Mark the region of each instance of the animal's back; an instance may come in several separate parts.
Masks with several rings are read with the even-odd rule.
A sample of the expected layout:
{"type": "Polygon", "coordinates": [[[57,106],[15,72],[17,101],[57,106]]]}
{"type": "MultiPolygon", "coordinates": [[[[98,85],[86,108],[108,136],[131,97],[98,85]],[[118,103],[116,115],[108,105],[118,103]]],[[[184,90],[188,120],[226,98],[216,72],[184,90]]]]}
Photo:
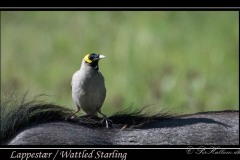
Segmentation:
{"type": "Polygon", "coordinates": [[[65,144],[69,145],[74,144],[83,145],[87,144],[110,145],[108,144],[117,145],[239,145],[239,111],[231,112],[222,112],[216,112],[202,113],[182,116],[153,121],[141,127],[135,128],[129,128],[115,127],[107,129],[99,127],[91,127],[83,125],[66,122],[54,122],[43,124],[27,129],[15,137],[9,144],[13,144],[17,145],[22,144],[33,144],[58,145],[65,144]]]}
{"type": "Polygon", "coordinates": [[[141,129],[133,129],[131,132],[126,130],[118,133],[115,137],[120,137],[116,138],[114,143],[118,144],[133,145],[196,145],[239,145],[239,111],[225,111],[223,112],[217,112],[201,113],[190,115],[186,115],[173,118],[162,121],[158,121],[151,123],[147,125],[141,129]]]}

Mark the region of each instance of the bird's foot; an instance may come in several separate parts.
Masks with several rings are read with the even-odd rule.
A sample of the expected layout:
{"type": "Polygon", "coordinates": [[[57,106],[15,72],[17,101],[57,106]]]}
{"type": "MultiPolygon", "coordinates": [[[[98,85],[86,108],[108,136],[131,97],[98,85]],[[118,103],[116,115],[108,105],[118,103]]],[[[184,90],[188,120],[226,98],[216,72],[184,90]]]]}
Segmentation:
{"type": "Polygon", "coordinates": [[[69,118],[72,119],[77,118],[77,116],[75,115],[73,115],[69,118]]]}
{"type": "Polygon", "coordinates": [[[66,122],[68,120],[73,120],[77,118],[77,116],[75,115],[70,116],[65,118],[66,122]]]}
{"type": "Polygon", "coordinates": [[[80,111],[80,108],[78,108],[76,112],[75,112],[70,116],[64,119],[67,120],[72,120],[77,118],[76,114],[80,111]]]}
{"type": "Polygon", "coordinates": [[[102,124],[105,120],[106,126],[106,128],[109,128],[109,124],[110,126],[112,122],[112,120],[111,120],[105,116],[104,116],[101,122],[102,124]]]}
{"type": "Polygon", "coordinates": [[[112,122],[112,120],[111,120],[104,114],[99,110],[98,113],[102,115],[103,118],[101,122],[102,124],[105,120],[106,126],[106,128],[109,128],[109,124],[110,126],[112,122]]]}

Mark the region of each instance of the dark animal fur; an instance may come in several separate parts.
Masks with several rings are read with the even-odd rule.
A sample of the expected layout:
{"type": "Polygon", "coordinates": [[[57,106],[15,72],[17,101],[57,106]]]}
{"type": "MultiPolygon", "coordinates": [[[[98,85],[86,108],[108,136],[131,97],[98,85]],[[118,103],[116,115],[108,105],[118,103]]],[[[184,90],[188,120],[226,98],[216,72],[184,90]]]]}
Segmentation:
{"type": "Polygon", "coordinates": [[[1,144],[86,144],[109,144],[107,145],[118,144],[192,144],[190,145],[199,144],[239,144],[239,124],[238,111],[230,111],[208,112],[189,115],[184,115],[178,116],[163,112],[154,115],[144,114],[143,111],[146,107],[142,109],[133,111],[131,110],[131,106],[125,110],[117,113],[109,117],[112,121],[111,127],[108,129],[105,128],[105,123],[101,123],[102,118],[85,116],[77,117],[73,119],[68,119],[74,111],[68,108],[51,103],[48,103],[38,100],[40,96],[35,97],[29,101],[26,100],[26,96],[25,94],[20,102],[11,98],[1,100],[1,107],[2,111],[1,120],[1,144]],[[23,136],[17,136],[21,134],[23,136]]]}
{"type": "MultiPolygon", "coordinates": [[[[37,96],[32,99],[34,100],[26,101],[27,94],[25,94],[20,103],[16,98],[15,100],[11,99],[4,99],[1,103],[1,107],[3,111],[7,115],[2,115],[1,124],[1,143],[4,144],[10,140],[14,136],[25,129],[39,124],[51,122],[68,122],[89,127],[96,127],[105,128],[105,123],[102,123],[102,118],[98,117],[81,116],[73,119],[70,118],[74,111],[66,107],[61,106],[51,103],[47,103],[38,100],[42,95],[37,96]]],[[[137,128],[143,126],[148,123],[159,120],[163,120],[173,118],[172,114],[162,112],[152,116],[147,115],[141,112],[147,107],[141,108],[143,109],[133,111],[130,107],[113,115],[108,118],[112,120],[111,127],[118,128],[126,127],[129,128],[137,128]]]]}

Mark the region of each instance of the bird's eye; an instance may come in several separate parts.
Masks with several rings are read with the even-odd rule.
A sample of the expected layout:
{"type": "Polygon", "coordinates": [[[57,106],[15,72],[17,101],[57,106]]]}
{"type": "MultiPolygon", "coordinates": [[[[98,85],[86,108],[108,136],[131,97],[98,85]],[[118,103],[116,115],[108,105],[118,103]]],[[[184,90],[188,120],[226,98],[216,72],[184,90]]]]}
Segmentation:
{"type": "Polygon", "coordinates": [[[90,54],[89,57],[90,60],[94,60],[92,59],[94,58],[92,54],[90,54]]]}
{"type": "Polygon", "coordinates": [[[91,60],[92,60],[97,56],[95,55],[97,54],[94,53],[90,54],[88,58],[91,60]]]}

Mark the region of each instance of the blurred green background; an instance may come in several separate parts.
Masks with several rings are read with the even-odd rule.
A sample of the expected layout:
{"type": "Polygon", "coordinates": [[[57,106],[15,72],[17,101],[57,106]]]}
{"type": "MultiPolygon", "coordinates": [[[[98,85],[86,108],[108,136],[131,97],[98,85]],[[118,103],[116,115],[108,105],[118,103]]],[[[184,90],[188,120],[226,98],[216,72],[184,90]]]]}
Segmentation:
{"type": "Polygon", "coordinates": [[[146,105],[151,105],[152,112],[159,111],[163,109],[177,113],[192,113],[202,111],[233,109],[239,109],[239,13],[234,11],[114,11],[17,11],[3,11],[1,15],[1,94],[6,90],[13,90],[20,93],[25,93],[28,89],[32,95],[44,93],[51,96],[45,98],[46,101],[69,107],[75,109],[71,96],[71,79],[74,72],[78,70],[83,57],[87,54],[93,52],[102,54],[107,57],[100,61],[100,70],[104,76],[107,90],[107,96],[102,111],[108,115],[128,107],[133,103],[132,107],[141,108],[146,105]]]}

